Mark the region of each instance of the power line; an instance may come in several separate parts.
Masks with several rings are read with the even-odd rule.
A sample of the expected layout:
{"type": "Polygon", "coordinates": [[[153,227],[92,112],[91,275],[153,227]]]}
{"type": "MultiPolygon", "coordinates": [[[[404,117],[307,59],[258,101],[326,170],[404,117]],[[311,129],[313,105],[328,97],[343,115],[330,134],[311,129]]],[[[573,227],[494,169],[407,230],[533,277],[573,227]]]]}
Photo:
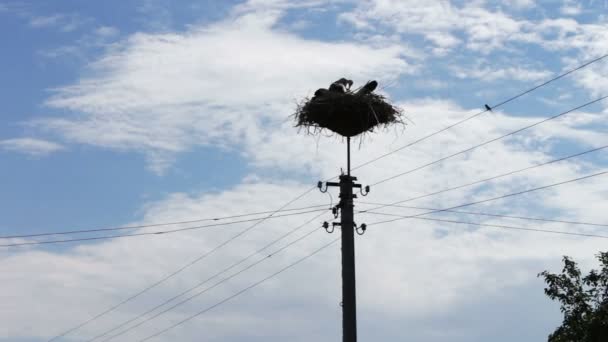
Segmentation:
{"type": "Polygon", "coordinates": [[[154,337],[158,336],[203,314],[231,300],[249,290],[282,273],[308,259],[338,241],[340,239],[339,237],[322,246],[313,252],[299,259],[276,272],[258,281],[234,294],[186,318],[160,331],[148,336],[143,339],[139,340],[138,342],[146,341],[154,337]]]}
{"type": "MultiPolygon", "coordinates": [[[[207,256],[207,253],[192,262],[179,269],[167,277],[150,286],[119,304],[107,310],[87,321],[51,339],[50,341],[54,340],[78,329],[92,321],[112,311],[121,305],[137,297],[152,288],[157,286],[168,279],[207,256]]],[[[608,56],[607,54],[586,63],[580,66],[528,90],[493,106],[493,108],[499,107],[543,86],[561,78],[571,73],[598,61],[608,56]]],[[[425,140],[473,118],[484,113],[485,111],[477,114],[469,118],[460,121],[443,129],[415,141],[405,146],[369,161],[354,168],[357,169],[376,161],[386,156],[425,140]]],[[[268,216],[262,219],[247,229],[242,232],[243,234],[262,222],[287,206],[303,197],[316,188],[312,187],[283,206],[268,216]]],[[[237,235],[236,238],[241,235],[237,235]]]]}
{"type": "MultiPolygon", "coordinates": [[[[208,221],[217,221],[242,217],[259,215],[271,213],[275,211],[263,211],[261,212],[257,212],[210,218],[206,218],[183,221],[157,223],[142,225],[137,225],[117,227],[101,228],[78,230],[39,233],[23,235],[14,235],[0,236],[1,239],[27,238],[57,235],[76,234],[98,232],[124,230],[137,229],[153,227],[186,224],[208,221]]],[[[316,205],[312,206],[281,210],[276,212],[295,211],[316,208],[326,206],[326,204],[316,205]]]]}
{"type": "Polygon", "coordinates": [[[328,209],[318,209],[307,211],[281,215],[276,215],[271,217],[267,217],[235,221],[198,226],[181,228],[170,230],[151,232],[147,232],[128,234],[103,236],[83,238],[69,239],[59,240],[41,241],[23,242],[7,244],[0,244],[0,247],[15,247],[31,245],[39,245],[63,243],[88,241],[97,240],[101,240],[121,238],[154,235],[162,235],[193,230],[197,230],[206,228],[230,225],[240,223],[250,222],[272,218],[279,218],[304,214],[321,211],[325,211],[328,209]]]}
{"type": "MultiPolygon", "coordinates": [[[[352,171],[356,170],[386,157],[428,139],[432,137],[464,123],[481,115],[489,111],[488,108],[484,110],[450,125],[429,134],[407,144],[394,150],[390,151],[352,168],[352,171]]],[[[579,66],[531,88],[504,100],[492,106],[491,109],[495,109],[515,100],[537,89],[549,84],[585,67],[608,57],[608,53],[599,57],[589,61],[579,66]]],[[[337,177],[332,177],[324,181],[331,181],[337,177]]]]}
{"type": "MultiPolygon", "coordinates": [[[[409,218],[417,218],[420,216],[438,212],[446,211],[458,208],[487,202],[514,196],[535,191],[582,180],[606,174],[608,173],[608,170],[594,174],[547,185],[518,192],[508,194],[492,198],[464,204],[444,209],[439,209],[416,215],[404,216],[398,215],[399,218],[391,220],[376,222],[368,225],[372,225],[386,223],[409,218]]],[[[607,238],[606,236],[595,235],[591,234],[573,233],[528,228],[499,225],[482,224],[452,220],[432,219],[428,220],[476,225],[509,229],[514,229],[535,231],[569,235],[588,236],[607,238]]],[[[197,316],[197,314],[162,331],[141,341],[144,341],[150,338],[158,335],[197,316]]],[[[142,322],[135,326],[136,327],[151,319],[152,319],[167,311],[172,309],[172,307],[142,322]]],[[[364,210],[359,213],[382,214],[386,213],[375,213],[370,210],[364,210]]],[[[201,314],[207,311],[198,313],[201,314]]],[[[192,296],[188,298],[193,298],[192,296]]]]}
{"type": "MultiPolygon", "coordinates": [[[[177,325],[174,325],[154,335],[152,335],[144,339],[145,340],[146,340],[157,335],[166,331],[188,320],[188,319],[185,320],[177,323],[177,325]]],[[[515,97],[511,99],[504,102],[504,103],[500,104],[501,105],[505,103],[509,101],[511,101],[520,96],[523,96],[526,92],[525,93],[515,97]]],[[[200,314],[206,311],[203,311],[198,314],[200,314]]],[[[561,77],[559,77],[558,77],[554,79],[557,79],[561,77]]],[[[379,160],[377,159],[376,159],[372,161],[379,160]]],[[[349,173],[350,171],[350,166],[349,168],[349,173]]],[[[528,92],[533,90],[534,89],[528,91],[528,92]]],[[[192,316],[192,318],[194,317],[196,316],[192,316]]],[[[548,83],[550,82],[545,82],[548,83]]],[[[560,76],[562,77],[564,76],[560,76]]],[[[438,134],[437,132],[436,134],[438,134]]],[[[213,308],[212,306],[211,308],[213,308]]]]}
{"type": "MultiPolygon", "coordinates": [[[[582,225],[602,227],[608,227],[608,224],[604,224],[598,223],[577,221],[561,220],[543,218],[529,217],[490,213],[455,210],[444,210],[444,212],[447,212],[459,214],[474,215],[504,218],[547,222],[559,223],[575,225],[582,225]]],[[[357,203],[369,205],[377,205],[410,209],[421,210],[430,210],[432,211],[441,209],[434,208],[413,206],[407,206],[391,204],[385,204],[369,202],[363,202],[359,201],[357,203]]],[[[373,210],[377,208],[371,209],[373,210]]]]}
{"type": "Polygon", "coordinates": [[[402,176],[441,162],[450,158],[469,152],[478,148],[489,144],[496,141],[503,139],[509,136],[514,135],[523,131],[560,117],[570,113],[574,111],[585,107],[598,102],[607,98],[608,96],[604,96],[581,105],[566,111],[524,127],[495,138],[473,146],[464,150],[455,153],[420,166],[387,178],[381,180],[370,185],[374,186],[402,176]]]}
{"type": "MultiPolygon", "coordinates": [[[[400,220],[407,218],[413,218],[427,215],[435,213],[446,212],[450,210],[456,209],[464,207],[488,202],[506,198],[520,195],[536,191],[550,188],[561,185],[575,182],[603,175],[608,174],[608,171],[603,171],[598,173],[597,173],[572,179],[560,182],[538,187],[525,190],[513,193],[503,195],[491,198],[463,204],[442,209],[433,210],[428,212],[423,213],[399,218],[392,220],[380,222],[381,223],[385,223],[392,222],[400,220]]],[[[383,207],[391,206],[390,204],[367,210],[357,211],[360,213],[364,213],[379,209],[383,207]]],[[[368,226],[374,224],[379,224],[378,222],[376,223],[368,224],[368,226]]]]}
{"type": "Polygon", "coordinates": [[[211,286],[195,293],[175,304],[136,324],[122,331],[103,340],[102,342],[107,342],[132,330],[142,325],[147,322],[156,318],[186,303],[203,294],[220,285],[241,274],[263,262],[267,260],[274,255],[281,252],[311,235],[319,230],[317,227],[299,238],[282,247],[252,264],[251,264],[235,273],[217,282],[211,286]]]}
{"type": "MultiPolygon", "coordinates": [[[[425,218],[434,221],[484,226],[498,228],[524,230],[560,234],[608,238],[605,236],[591,234],[573,233],[547,230],[530,228],[517,227],[502,225],[483,224],[477,223],[452,220],[435,219],[425,218]]],[[[582,177],[527,190],[501,196],[493,198],[457,206],[453,208],[457,208],[490,201],[534,191],[581,180],[601,175],[608,173],[607,171],[591,175],[582,177]]],[[[110,339],[119,336],[148,321],[155,318],[168,311],[184,303],[218,285],[230,278],[244,272],[243,269],[242,271],[226,279],[217,283],[210,288],[204,290],[157,314],[120,333],[116,335],[111,336],[110,339]]],[[[406,216],[397,215],[399,219],[412,218],[417,218],[417,216],[425,215],[434,212],[447,211],[453,209],[449,208],[447,209],[436,209],[431,212],[418,215],[406,216]]],[[[391,215],[393,214],[377,213],[367,210],[361,212],[365,213],[387,215],[391,215]]],[[[371,225],[397,221],[395,220],[391,220],[387,221],[377,222],[370,224],[371,225]]],[[[254,266],[250,266],[244,270],[248,269],[254,266]]],[[[312,234],[312,230],[309,234],[312,234]]]]}
{"type": "MultiPolygon", "coordinates": [[[[397,216],[403,218],[411,218],[415,219],[433,221],[440,222],[461,224],[472,225],[483,227],[490,227],[495,228],[528,231],[547,233],[556,234],[588,237],[601,238],[608,239],[608,236],[602,235],[584,233],[580,233],[568,232],[535,228],[520,227],[504,225],[481,223],[474,222],[453,220],[418,217],[411,217],[395,214],[372,212],[367,213],[388,216],[397,216]]],[[[373,222],[374,225],[388,222],[392,222],[388,221],[373,222]]]]}
{"type": "MultiPolygon", "coordinates": [[[[150,227],[191,223],[214,220],[213,221],[261,214],[272,213],[272,211],[259,212],[212,218],[197,219],[193,220],[141,225],[118,227],[78,230],[22,235],[0,236],[0,239],[36,237],[42,236],[85,233],[94,232],[145,228],[150,227]]],[[[587,66],[608,57],[608,53],[585,63],[577,67],[559,75],[547,81],[492,106],[492,109],[499,107],[550,83],[560,79],[587,66]]],[[[355,170],[399,151],[405,148],[427,139],[471,119],[488,111],[489,110],[485,110],[472,116],[422,138],[407,145],[382,155],[353,168],[355,170]]],[[[297,208],[280,211],[289,211],[312,208],[316,206],[310,206],[312,207],[297,208]]],[[[305,194],[309,192],[315,188],[310,188],[305,194]]]]}
{"type": "MultiPolygon", "coordinates": [[[[355,170],[386,157],[397,152],[407,148],[443,132],[477,117],[489,111],[490,110],[486,109],[473,115],[459,121],[444,128],[434,132],[416,140],[396,149],[381,155],[355,167],[351,170],[355,170]]],[[[608,53],[599,57],[589,61],[577,67],[559,75],[551,79],[529,89],[513,96],[495,105],[491,106],[491,110],[502,106],[537,89],[549,84],[585,67],[608,57],[608,53]]]]}
{"type": "Polygon", "coordinates": [[[408,202],[420,199],[463,188],[474,185],[483,183],[497,179],[533,169],[555,163],[578,157],[591,153],[599,151],[608,148],[608,145],[604,145],[599,147],[562,157],[545,162],[537,164],[520,169],[511,171],[483,179],[461,185],[440,190],[413,197],[397,202],[392,204],[396,204],[408,202]]]}
{"type": "MultiPolygon", "coordinates": [[[[282,235],[278,238],[267,244],[263,247],[250,254],[246,257],[234,263],[187,290],[166,300],[163,302],[145,312],[138,315],[117,325],[101,334],[98,335],[91,339],[87,340],[87,342],[91,342],[107,335],[145,316],[159,308],[192,291],[206,284],[217,277],[242,264],[248,260],[261,253],[276,243],[299,230],[309,224],[309,223],[322,216],[324,213],[316,215],[309,220],[282,235]]],[[[136,327],[132,327],[122,332],[118,335],[113,335],[110,339],[123,334],[136,327]]],[[[273,253],[274,254],[286,248],[285,247],[273,253]]],[[[296,243],[294,242],[288,245],[296,243]]],[[[221,281],[227,280],[225,279],[221,281]]]]}
{"type": "Polygon", "coordinates": [[[166,276],[148,286],[117,304],[72,328],[69,329],[54,337],[46,342],[50,342],[77,330],[95,320],[113,311],[119,307],[136,298],[166,281],[195,264],[199,262],[234,240],[250,231],[266,220],[272,217],[277,213],[305,196],[315,188],[313,187],[300,194],[280,207],[274,212],[262,218],[247,228],[243,230],[209,251],[203,254],[166,276]]]}

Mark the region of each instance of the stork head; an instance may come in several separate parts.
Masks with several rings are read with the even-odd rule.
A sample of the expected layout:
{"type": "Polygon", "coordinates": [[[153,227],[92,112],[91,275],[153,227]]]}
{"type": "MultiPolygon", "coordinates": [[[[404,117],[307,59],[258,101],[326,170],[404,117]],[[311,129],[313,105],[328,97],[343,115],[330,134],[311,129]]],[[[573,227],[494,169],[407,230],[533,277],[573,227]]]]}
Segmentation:
{"type": "Polygon", "coordinates": [[[346,88],[350,89],[351,85],[352,87],[353,82],[352,80],[344,79],[346,78],[342,78],[334,82],[335,83],[344,85],[346,88]]]}

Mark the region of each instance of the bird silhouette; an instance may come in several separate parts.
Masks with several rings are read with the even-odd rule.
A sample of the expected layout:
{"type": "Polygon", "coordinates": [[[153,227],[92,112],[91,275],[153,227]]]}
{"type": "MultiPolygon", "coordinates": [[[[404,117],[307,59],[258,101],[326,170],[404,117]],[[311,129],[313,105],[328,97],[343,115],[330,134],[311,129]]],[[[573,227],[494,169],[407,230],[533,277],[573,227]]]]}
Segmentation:
{"type": "Polygon", "coordinates": [[[337,83],[332,83],[329,88],[329,91],[341,93],[345,93],[346,92],[346,88],[343,84],[337,83]]]}
{"type": "Polygon", "coordinates": [[[487,104],[485,104],[485,109],[488,111],[492,111],[492,108],[487,104]]]}
{"type": "Polygon", "coordinates": [[[319,97],[326,95],[329,91],[328,89],[323,88],[319,88],[319,89],[315,91],[314,96],[319,97]]]}
{"type": "Polygon", "coordinates": [[[351,86],[353,85],[353,81],[348,79],[342,78],[339,80],[335,82],[338,83],[343,84],[346,88],[346,89],[350,90],[351,86]]]}
{"type": "Polygon", "coordinates": [[[378,85],[378,82],[374,80],[375,81],[370,81],[365,84],[358,92],[360,94],[368,94],[374,91],[378,85]]]}
{"type": "Polygon", "coordinates": [[[330,84],[329,90],[332,91],[337,92],[344,93],[348,90],[350,90],[350,86],[354,83],[352,82],[354,81],[343,78],[342,78],[330,84]]]}

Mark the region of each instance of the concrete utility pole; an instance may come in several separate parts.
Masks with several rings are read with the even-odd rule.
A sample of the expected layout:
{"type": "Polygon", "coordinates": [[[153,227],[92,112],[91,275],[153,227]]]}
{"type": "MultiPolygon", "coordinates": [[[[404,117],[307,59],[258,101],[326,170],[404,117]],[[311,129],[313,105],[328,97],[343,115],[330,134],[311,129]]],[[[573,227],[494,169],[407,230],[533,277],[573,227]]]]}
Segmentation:
{"type": "MultiPolygon", "coordinates": [[[[326,187],[324,191],[322,187],[322,182],[319,182],[319,187],[323,193],[327,191],[327,187],[340,187],[340,202],[334,209],[334,213],[337,218],[338,208],[341,216],[340,223],[332,222],[332,230],[327,232],[333,232],[333,227],[337,226],[341,226],[342,262],[342,298],[343,320],[343,342],[357,342],[356,313],[356,285],[354,233],[363,234],[366,228],[365,223],[357,228],[354,222],[354,208],[353,199],[357,197],[353,192],[353,188],[362,188],[360,184],[353,183],[358,179],[350,175],[350,137],[347,137],[347,174],[339,175],[340,183],[326,182],[326,187]]],[[[370,187],[365,187],[365,193],[361,192],[362,195],[366,195],[370,187]]],[[[326,221],[323,226],[328,229],[329,225],[326,221]]]]}

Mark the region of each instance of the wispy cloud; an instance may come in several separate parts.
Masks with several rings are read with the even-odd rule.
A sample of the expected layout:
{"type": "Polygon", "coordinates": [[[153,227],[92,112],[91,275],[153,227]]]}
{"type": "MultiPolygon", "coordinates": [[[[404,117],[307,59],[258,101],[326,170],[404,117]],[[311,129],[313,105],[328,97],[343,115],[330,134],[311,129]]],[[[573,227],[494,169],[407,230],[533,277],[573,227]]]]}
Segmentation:
{"type": "Polygon", "coordinates": [[[479,67],[475,68],[475,67],[469,69],[461,67],[452,67],[451,69],[455,76],[459,78],[473,78],[481,81],[488,82],[499,80],[535,81],[546,79],[551,75],[551,72],[544,70],[536,70],[518,66],[513,67],[499,68],[479,67]]]}
{"type": "Polygon", "coordinates": [[[109,38],[117,36],[120,32],[117,28],[109,26],[100,26],[94,30],[94,34],[100,37],[105,38],[109,38]]]}
{"type": "Polygon", "coordinates": [[[64,149],[64,146],[50,141],[33,138],[16,138],[12,139],[0,140],[0,149],[7,151],[16,152],[26,154],[32,156],[38,157],[45,156],[58,151],[64,149]]]}
{"type": "Polygon", "coordinates": [[[28,23],[30,27],[38,29],[45,28],[53,28],[63,32],[72,32],[91,22],[91,18],[87,18],[75,13],[69,14],[57,13],[59,14],[45,15],[42,16],[29,13],[23,13],[28,19],[28,23]]]}
{"type": "Polygon", "coordinates": [[[560,11],[563,15],[574,16],[580,15],[583,11],[583,7],[581,3],[579,2],[574,1],[570,0],[566,0],[560,8],[560,11]]]}
{"type": "Polygon", "coordinates": [[[536,5],[534,0],[502,0],[502,4],[503,3],[508,6],[513,7],[517,9],[529,9],[535,7],[536,5]]]}
{"type": "Polygon", "coordinates": [[[63,15],[55,14],[57,15],[45,16],[40,16],[32,17],[29,21],[29,25],[32,27],[36,28],[47,27],[56,26],[59,22],[63,20],[64,16],[63,15]]]}
{"type": "Polygon", "coordinates": [[[82,34],[81,38],[72,43],[58,47],[48,48],[38,51],[39,55],[52,59],[69,57],[76,58],[86,64],[97,56],[94,52],[102,51],[112,45],[116,40],[120,39],[120,30],[114,27],[108,26],[99,26],[90,32],[82,34]]]}

